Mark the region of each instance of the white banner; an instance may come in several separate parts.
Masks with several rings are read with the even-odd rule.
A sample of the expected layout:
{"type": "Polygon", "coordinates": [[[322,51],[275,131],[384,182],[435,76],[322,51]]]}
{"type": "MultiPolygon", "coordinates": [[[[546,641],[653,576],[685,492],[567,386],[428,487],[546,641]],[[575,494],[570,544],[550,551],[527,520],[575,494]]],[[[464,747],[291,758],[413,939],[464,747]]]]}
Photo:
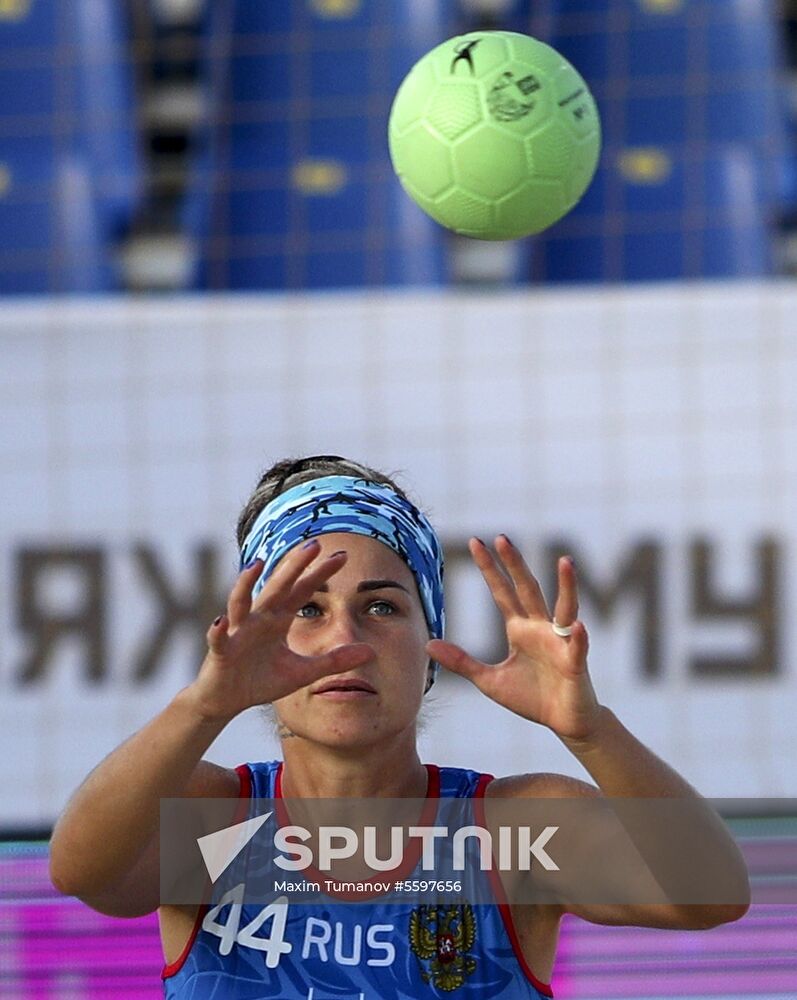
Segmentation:
{"type": "MultiPolygon", "coordinates": [[[[463,550],[469,535],[510,534],[548,587],[556,553],[573,553],[583,586],[582,615],[591,631],[591,668],[599,696],[641,738],[709,796],[797,796],[797,705],[794,546],[797,487],[797,292],[792,285],[714,285],[482,295],[407,295],[229,298],[5,304],[0,323],[0,473],[4,517],[0,526],[0,797],[4,826],[50,823],[90,768],[188,683],[201,660],[204,633],[235,574],[234,521],[263,468],[284,455],[338,452],[395,473],[430,515],[447,544],[450,636],[480,656],[502,656],[501,639],[485,588],[463,550]]],[[[544,770],[584,774],[552,734],[494,707],[466,683],[449,677],[432,694],[422,737],[425,759],[503,773],[544,770]]],[[[255,711],[228,727],[210,755],[226,765],[277,753],[267,722],[255,711]]]]}

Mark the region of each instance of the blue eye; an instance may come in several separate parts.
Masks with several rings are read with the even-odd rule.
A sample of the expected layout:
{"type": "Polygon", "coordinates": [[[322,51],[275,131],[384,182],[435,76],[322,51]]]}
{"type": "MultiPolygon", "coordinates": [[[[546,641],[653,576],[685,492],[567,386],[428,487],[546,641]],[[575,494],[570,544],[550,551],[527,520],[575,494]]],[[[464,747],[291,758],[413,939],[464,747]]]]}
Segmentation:
{"type": "Polygon", "coordinates": [[[392,603],[386,600],[377,600],[369,603],[369,612],[375,608],[381,608],[383,610],[379,612],[378,616],[385,614],[384,609],[388,609],[387,610],[386,614],[390,615],[394,613],[396,609],[392,603]]]}
{"type": "MultiPolygon", "coordinates": [[[[389,617],[396,613],[396,607],[392,602],[382,599],[371,601],[366,607],[367,614],[372,614],[378,617],[389,617]]],[[[315,619],[323,616],[324,613],[321,607],[315,602],[309,602],[304,605],[296,612],[296,616],[303,619],[315,619]]]]}

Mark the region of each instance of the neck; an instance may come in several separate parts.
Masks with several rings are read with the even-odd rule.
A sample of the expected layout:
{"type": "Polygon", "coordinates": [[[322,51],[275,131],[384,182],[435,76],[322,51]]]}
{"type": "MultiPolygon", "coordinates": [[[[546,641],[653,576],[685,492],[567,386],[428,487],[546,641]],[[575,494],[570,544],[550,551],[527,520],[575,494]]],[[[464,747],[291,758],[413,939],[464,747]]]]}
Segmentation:
{"type": "Polygon", "coordinates": [[[283,794],[287,797],[306,798],[361,798],[370,797],[393,798],[424,798],[427,791],[427,773],[418,756],[414,732],[409,739],[403,734],[365,751],[361,748],[338,748],[321,746],[299,737],[293,737],[282,741],[284,765],[282,779],[283,794]]]}

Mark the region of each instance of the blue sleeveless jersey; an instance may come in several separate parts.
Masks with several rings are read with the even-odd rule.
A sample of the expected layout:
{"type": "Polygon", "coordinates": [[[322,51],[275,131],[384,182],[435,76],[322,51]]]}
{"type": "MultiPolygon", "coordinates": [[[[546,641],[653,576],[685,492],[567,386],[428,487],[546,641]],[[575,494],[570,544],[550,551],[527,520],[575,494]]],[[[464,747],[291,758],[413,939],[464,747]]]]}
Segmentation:
{"type": "MultiPolygon", "coordinates": [[[[522,957],[507,905],[422,906],[374,901],[351,906],[327,896],[328,902],[311,906],[287,902],[267,905],[243,904],[230,931],[233,905],[202,909],[184,955],[163,970],[165,997],[176,1000],[409,1000],[464,997],[491,1000],[552,997],[550,987],[536,980],[522,957]]],[[[429,766],[429,796],[468,798],[482,794],[490,777],[468,770],[429,766]]],[[[280,799],[281,762],[248,764],[239,769],[243,795],[258,799],[280,799]]]]}

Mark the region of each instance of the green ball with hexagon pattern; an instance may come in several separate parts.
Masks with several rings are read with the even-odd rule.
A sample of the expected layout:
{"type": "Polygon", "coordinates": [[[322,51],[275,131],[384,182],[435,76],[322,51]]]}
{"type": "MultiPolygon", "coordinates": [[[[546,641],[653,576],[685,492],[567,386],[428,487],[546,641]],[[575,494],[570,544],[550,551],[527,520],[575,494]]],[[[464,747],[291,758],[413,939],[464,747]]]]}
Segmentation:
{"type": "Polygon", "coordinates": [[[414,201],[438,223],[462,235],[483,240],[513,240],[546,230],[576,206],[592,180],[601,153],[600,117],[588,86],[573,66],[552,47],[527,35],[506,31],[479,31],[449,39],[426,54],[412,68],[400,86],[391,109],[388,132],[391,162],[404,188],[414,201]]]}

